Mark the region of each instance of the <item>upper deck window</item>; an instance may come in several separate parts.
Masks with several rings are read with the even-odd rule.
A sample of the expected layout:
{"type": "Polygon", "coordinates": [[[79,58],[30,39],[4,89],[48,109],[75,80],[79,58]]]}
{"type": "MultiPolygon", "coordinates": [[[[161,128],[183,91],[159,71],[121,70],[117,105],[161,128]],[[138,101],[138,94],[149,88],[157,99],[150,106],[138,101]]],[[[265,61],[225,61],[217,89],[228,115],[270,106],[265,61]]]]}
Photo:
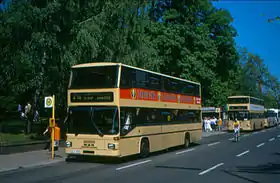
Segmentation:
{"type": "Polygon", "coordinates": [[[249,98],[229,98],[228,101],[229,104],[244,104],[249,103],[249,98]]]}
{"type": "Polygon", "coordinates": [[[115,88],[117,87],[118,73],[118,66],[99,66],[95,67],[77,68],[72,69],[72,78],[70,82],[70,89],[88,89],[109,88],[115,88]]]}
{"type": "Polygon", "coordinates": [[[164,92],[175,93],[192,96],[200,96],[200,85],[188,82],[187,82],[172,78],[153,73],[148,72],[135,69],[122,66],[121,72],[120,87],[121,88],[139,88],[153,90],[162,91],[164,92]]]}
{"type": "Polygon", "coordinates": [[[250,99],[250,104],[261,105],[263,106],[264,105],[264,101],[259,99],[251,98],[250,99]]]}

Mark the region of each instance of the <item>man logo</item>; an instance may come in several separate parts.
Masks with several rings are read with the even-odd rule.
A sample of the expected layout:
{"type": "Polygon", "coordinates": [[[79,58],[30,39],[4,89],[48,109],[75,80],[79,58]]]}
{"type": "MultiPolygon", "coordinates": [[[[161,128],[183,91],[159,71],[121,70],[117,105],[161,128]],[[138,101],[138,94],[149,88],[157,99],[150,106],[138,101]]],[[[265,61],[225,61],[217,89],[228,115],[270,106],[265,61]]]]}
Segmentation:
{"type": "Polygon", "coordinates": [[[131,91],[131,95],[134,100],[136,97],[136,93],[135,89],[132,89],[131,91]]]}
{"type": "Polygon", "coordinates": [[[162,93],[158,92],[158,99],[160,102],[161,98],[161,94],[162,93]]]}

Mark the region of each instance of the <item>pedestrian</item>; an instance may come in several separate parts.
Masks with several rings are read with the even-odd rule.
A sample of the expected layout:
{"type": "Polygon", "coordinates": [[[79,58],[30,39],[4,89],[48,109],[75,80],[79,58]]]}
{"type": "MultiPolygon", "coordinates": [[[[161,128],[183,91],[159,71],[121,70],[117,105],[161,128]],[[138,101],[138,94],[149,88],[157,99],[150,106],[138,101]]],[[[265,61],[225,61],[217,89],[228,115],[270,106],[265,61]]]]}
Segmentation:
{"type": "Polygon", "coordinates": [[[210,120],[210,125],[212,130],[215,131],[216,130],[215,125],[216,127],[216,122],[214,117],[213,116],[210,120]]]}
{"type": "Polygon", "coordinates": [[[21,104],[18,104],[18,112],[20,116],[20,119],[22,119],[22,108],[21,104]]]}
{"type": "MultiPolygon", "coordinates": [[[[54,151],[57,151],[59,148],[59,144],[61,136],[60,132],[60,128],[57,123],[55,123],[55,127],[53,128],[52,128],[48,126],[44,132],[43,134],[44,136],[47,132],[49,135],[47,135],[51,138],[50,139],[52,138],[52,129],[54,129],[54,151]]],[[[52,144],[50,140],[47,144],[48,144],[48,148],[50,152],[52,149],[52,144]]]]}
{"type": "Polygon", "coordinates": [[[33,122],[39,122],[40,121],[39,117],[39,113],[38,110],[36,110],[34,116],[33,122]]]}
{"type": "Polygon", "coordinates": [[[27,133],[27,134],[31,132],[31,126],[32,118],[33,116],[31,110],[32,112],[32,107],[30,103],[31,102],[27,102],[27,105],[25,107],[25,117],[26,121],[25,122],[25,133],[27,133]]]}
{"type": "Polygon", "coordinates": [[[222,131],[222,120],[223,119],[219,118],[218,123],[218,127],[219,131],[222,131]]]}

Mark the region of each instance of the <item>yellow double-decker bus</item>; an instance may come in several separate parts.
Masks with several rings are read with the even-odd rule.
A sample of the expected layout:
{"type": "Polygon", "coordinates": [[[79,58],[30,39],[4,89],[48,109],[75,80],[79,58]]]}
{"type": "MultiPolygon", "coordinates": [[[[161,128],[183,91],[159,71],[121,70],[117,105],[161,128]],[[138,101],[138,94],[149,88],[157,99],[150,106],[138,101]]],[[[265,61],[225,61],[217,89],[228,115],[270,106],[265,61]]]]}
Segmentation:
{"type": "Polygon", "coordinates": [[[66,146],[66,153],[70,156],[76,156],[80,155],[95,156],[123,157],[136,154],[140,154],[142,158],[148,156],[150,152],[158,151],[181,145],[188,147],[190,143],[195,142],[201,139],[202,132],[201,117],[201,88],[199,83],[189,81],[118,63],[92,63],[77,65],[72,67],[68,93],[68,105],[69,117],[66,146]]]}
{"type": "Polygon", "coordinates": [[[229,116],[228,123],[228,130],[233,130],[233,123],[235,119],[239,120],[240,122],[242,132],[243,131],[253,131],[264,128],[265,118],[264,114],[265,110],[264,105],[264,101],[261,99],[256,98],[248,96],[231,96],[229,97],[228,98],[228,118],[229,116]]]}
{"type": "Polygon", "coordinates": [[[265,120],[264,127],[267,128],[275,126],[278,124],[278,118],[279,110],[277,109],[270,108],[272,109],[265,109],[265,120]]]}

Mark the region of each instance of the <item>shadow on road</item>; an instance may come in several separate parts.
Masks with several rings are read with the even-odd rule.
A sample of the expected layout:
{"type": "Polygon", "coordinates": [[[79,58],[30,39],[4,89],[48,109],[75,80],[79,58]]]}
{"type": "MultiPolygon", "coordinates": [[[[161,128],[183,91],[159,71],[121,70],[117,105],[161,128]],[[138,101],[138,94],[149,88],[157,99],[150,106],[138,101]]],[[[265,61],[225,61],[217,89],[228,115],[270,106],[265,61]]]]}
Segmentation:
{"type": "Polygon", "coordinates": [[[236,167],[237,169],[236,173],[237,172],[244,173],[261,174],[280,174],[280,164],[276,163],[267,163],[269,164],[254,166],[244,166],[236,167]]]}
{"type": "Polygon", "coordinates": [[[253,183],[259,183],[259,182],[245,177],[234,173],[233,171],[222,170],[222,172],[223,172],[234,177],[236,177],[247,181],[253,183]]]}
{"type": "MultiPolygon", "coordinates": [[[[82,156],[75,156],[66,158],[66,162],[76,162],[91,163],[110,164],[119,164],[126,163],[131,161],[140,160],[139,156],[135,155],[131,156],[130,156],[122,158],[101,157],[82,156]]],[[[175,151],[185,149],[181,147],[175,147],[163,151],[155,152],[150,154],[150,157],[152,157],[165,154],[167,152],[173,152],[175,151]]],[[[190,149],[191,148],[201,145],[197,143],[195,143],[190,145],[190,149]]]]}
{"type": "Polygon", "coordinates": [[[188,170],[190,170],[199,171],[203,169],[199,168],[191,168],[183,167],[169,166],[155,166],[155,168],[159,168],[172,169],[188,170]]]}
{"type": "MultiPolygon", "coordinates": [[[[263,174],[270,175],[280,175],[280,163],[279,161],[277,162],[269,163],[265,164],[261,164],[256,166],[238,166],[236,167],[232,170],[223,170],[221,171],[229,175],[245,180],[252,183],[260,183],[257,181],[253,180],[249,178],[247,178],[246,174],[260,174],[265,175],[263,174]],[[241,175],[244,174],[246,175],[241,175]]],[[[274,155],[280,155],[280,153],[274,153],[274,155]]]]}

